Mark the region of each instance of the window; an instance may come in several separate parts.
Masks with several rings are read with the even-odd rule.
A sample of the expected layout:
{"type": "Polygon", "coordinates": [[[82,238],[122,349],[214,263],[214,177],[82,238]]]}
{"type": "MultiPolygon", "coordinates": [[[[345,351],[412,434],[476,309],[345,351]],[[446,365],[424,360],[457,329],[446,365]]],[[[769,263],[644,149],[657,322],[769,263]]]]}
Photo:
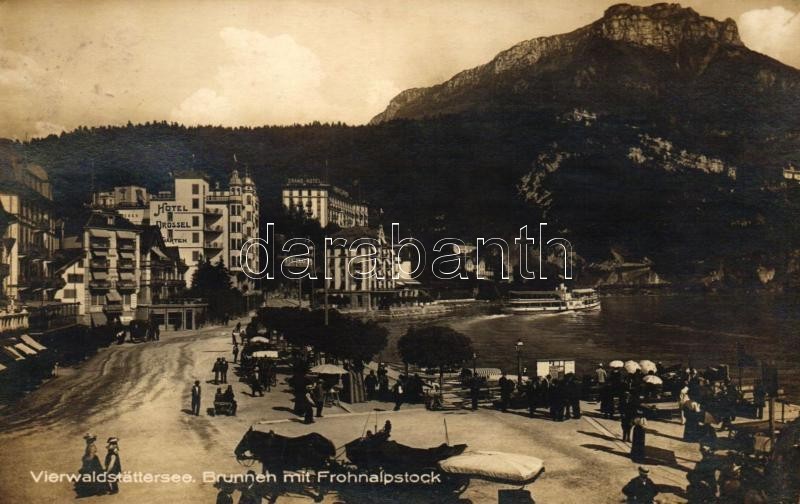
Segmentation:
{"type": "Polygon", "coordinates": [[[123,294],[123,304],[126,306],[130,306],[131,304],[131,294],[123,294]]]}
{"type": "Polygon", "coordinates": [[[199,251],[193,251],[192,254],[192,258],[193,262],[199,262],[201,257],[201,256],[199,251]]]}
{"type": "Polygon", "coordinates": [[[167,221],[171,222],[173,219],[173,212],[167,212],[167,221]]]}
{"type": "Polygon", "coordinates": [[[199,227],[199,216],[193,216],[192,219],[192,226],[195,227],[199,227]]]}
{"type": "Polygon", "coordinates": [[[230,244],[231,249],[237,249],[236,242],[236,240],[235,239],[231,239],[231,246],[230,244]]]}
{"type": "Polygon", "coordinates": [[[198,195],[199,193],[199,184],[192,184],[191,188],[193,196],[194,195],[198,195]]]}
{"type": "Polygon", "coordinates": [[[75,299],[77,298],[77,294],[76,289],[65,289],[64,291],[63,298],[66,299],[75,299]]]}
{"type": "Polygon", "coordinates": [[[167,232],[168,241],[173,241],[173,230],[171,229],[170,228],[167,232]]]}
{"type": "Polygon", "coordinates": [[[81,274],[68,274],[67,281],[69,283],[77,284],[79,283],[83,283],[85,277],[81,274]]]}
{"type": "Polygon", "coordinates": [[[105,295],[101,294],[92,294],[91,299],[91,304],[95,306],[103,306],[105,303],[105,295]]]}
{"type": "Polygon", "coordinates": [[[192,232],[192,242],[195,243],[199,243],[200,239],[199,238],[199,234],[198,232],[194,232],[193,234],[192,232]]]}
{"type": "Polygon", "coordinates": [[[246,198],[246,203],[247,205],[251,205],[252,203],[252,199],[250,195],[247,195],[246,198]]]}
{"type": "Polygon", "coordinates": [[[198,209],[200,208],[199,201],[200,201],[199,198],[193,198],[192,201],[192,208],[194,209],[198,209]]]}

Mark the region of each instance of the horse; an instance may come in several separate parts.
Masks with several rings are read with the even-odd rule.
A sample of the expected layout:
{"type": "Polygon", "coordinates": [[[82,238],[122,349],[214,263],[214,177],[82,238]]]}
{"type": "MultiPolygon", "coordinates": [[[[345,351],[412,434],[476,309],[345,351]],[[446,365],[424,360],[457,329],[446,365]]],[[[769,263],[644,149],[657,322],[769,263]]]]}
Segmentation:
{"type": "MultiPolygon", "coordinates": [[[[278,484],[270,498],[270,502],[274,502],[282,490],[284,479],[284,471],[319,470],[330,466],[336,455],[335,445],[325,437],[317,433],[311,433],[294,438],[278,435],[274,431],[264,432],[257,431],[250,427],[234,450],[237,461],[244,464],[246,460],[255,460],[262,463],[262,474],[270,473],[276,475],[278,484]]],[[[314,485],[318,492],[318,495],[311,494],[315,501],[320,502],[325,494],[318,483],[314,485]]]]}

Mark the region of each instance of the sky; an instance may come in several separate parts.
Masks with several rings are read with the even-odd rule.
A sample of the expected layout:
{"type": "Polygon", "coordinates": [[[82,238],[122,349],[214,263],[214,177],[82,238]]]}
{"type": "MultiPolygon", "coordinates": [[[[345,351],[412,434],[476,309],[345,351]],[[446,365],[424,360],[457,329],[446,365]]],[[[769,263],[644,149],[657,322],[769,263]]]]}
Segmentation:
{"type": "MultiPolygon", "coordinates": [[[[570,31],[599,19],[612,2],[595,0],[265,0],[148,0],[132,1],[94,0],[70,1],[0,0],[0,137],[26,139],[71,130],[81,125],[94,126],[169,120],[191,125],[208,124],[231,126],[341,121],[361,125],[383,110],[391,98],[404,89],[438,84],[464,69],[483,64],[499,52],[523,40],[570,31]]],[[[745,45],[800,69],[800,0],[693,0],[681,2],[704,15],[736,20],[745,45]]]]}

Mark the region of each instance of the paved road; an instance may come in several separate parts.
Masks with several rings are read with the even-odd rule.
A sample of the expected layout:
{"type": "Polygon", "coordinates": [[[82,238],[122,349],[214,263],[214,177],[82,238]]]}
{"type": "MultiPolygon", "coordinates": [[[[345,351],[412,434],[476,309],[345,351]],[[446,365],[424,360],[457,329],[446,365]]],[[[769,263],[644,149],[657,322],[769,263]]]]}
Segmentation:
{"type": "MultiPolygon", "coordinates": [[[[217,327],[189,333],[164,334],[161,342],[112,346],[29,395],[0,419],[0,502],[61,503],[75,500],[70,482],[35,483],[30,472],[74,473],[80,466],[86,431],[97,435],[102,443],[108,436],[119,436],[123,470],[190,475],[194,483],[124,484],[119,495],[80,499],[89,502],[142,503],[215,502],[216,492],[211,483],[201,481],[203,471],[238,474],[246,470],[235,461],[232,451],[249,426],[293,436],[316,430],[340,446],[360,435],[376,419],[366,417],[370,409],[389,409],[386,404],[357,405],[357,412],[349,415],[342,410],[325,410],[326,417],[311,427],[301,424],[286,410],[290,405],[285,385],[262,398],[249,397],[241,383],[233,382],[241,406],[237,418],[188,415],[190,386],[195,378],[204,382],[204,411],[216,386],[206,384],[214,358],[230,355],[230,332],[217,327]]],[[[533,455],[546,460],[546,474],[530,487],[539,502],[566,503],[620,502],[619,490],[637,471],[627,456],[628,447],[619,441],[619,423],[585,416],[579,420],[557,423],[542,419],[529,419],[526,415],[488,410],[431,413],[420,408],[403,409],[399,412],[379,411],[377,422],[392,418],[394,440],[417,447],[432,447],[445,441],[445,420],[450,443],[467,443],[471,449],[498,450],[533,455]]],[[[647,443],[660,448],[669,456],[653,467],[653,478],[672,492],[664,502],[680,502],[686,471],[697,458],[697,447],[679,442],[680,425],[655,423],[647,443]]],[[[510,488],[474,479],[462,497],[477,502],[496,502],[498,488],[510,488]]],[[[361,495],[327,496],[325,502],[368,502],[361,495]]],[[[310,502],[309,498],[294,494],[280,497],[279,502],[310,502]]],[[[408,496],[395,494],[397,502],[409,502],[408,496]]],[[[98,443],[101,459],[105,448],[98,443]]]]}

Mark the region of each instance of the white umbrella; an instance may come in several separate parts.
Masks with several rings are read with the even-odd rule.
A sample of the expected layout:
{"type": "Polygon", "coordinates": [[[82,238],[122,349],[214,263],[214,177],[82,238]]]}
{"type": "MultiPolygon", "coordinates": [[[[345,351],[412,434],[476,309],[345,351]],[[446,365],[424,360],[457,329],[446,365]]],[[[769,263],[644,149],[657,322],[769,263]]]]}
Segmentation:
{"type": "Polygon", "coordinates": [[[636,362],[632,360],[627,360],[624,365],[624,369],[629,373],[632,374],[641,369],[640,365],[636,362]]]}
{"type": "Polygon", "coordinates": [[[653,375],[647,375],[643,378],[643,382],[648,384],[655,385],[659,385],[663,384],[663,383],[662,379],[657,376],[653,375]]]}
{"type": "Polygon", "coordinates": [[[655,372],[657,371],[657,367],[655,363],[649,360],[641,360],[639,363],[640,367],[644,373],[647,373],[651,371],[655,372]]]}
{"type": "Polygon", "coordinates": [[[625,366],[624,365],[623,361],[619,360],[614,360],[609,363],[609,368],[622,368],[625,366]]]}
{"type": "Polygon", "coordinates": [[[261,336],[257,336],[252,338],[248,341],[251,343],[269,343],[269,340],[266,338],[261,336]]]}
{"type": "Polygon", "coordinates": [[[544,469],[544,460],[526,455],[493,451],[475,451],[452,457],[439,462],[439,466],[444,472],[456,474],[465,474],[475,476],[481,476],[492,479],[518,483],[525,483],[537,477],[544,469]]]}
{"type": "Polygon", "coordinates": [[[313,373],[319,374],[340,375],[347,374],[348,371],[338,366],[331,364],[323,364],[314,367],[309,370],[313,373]]]}

